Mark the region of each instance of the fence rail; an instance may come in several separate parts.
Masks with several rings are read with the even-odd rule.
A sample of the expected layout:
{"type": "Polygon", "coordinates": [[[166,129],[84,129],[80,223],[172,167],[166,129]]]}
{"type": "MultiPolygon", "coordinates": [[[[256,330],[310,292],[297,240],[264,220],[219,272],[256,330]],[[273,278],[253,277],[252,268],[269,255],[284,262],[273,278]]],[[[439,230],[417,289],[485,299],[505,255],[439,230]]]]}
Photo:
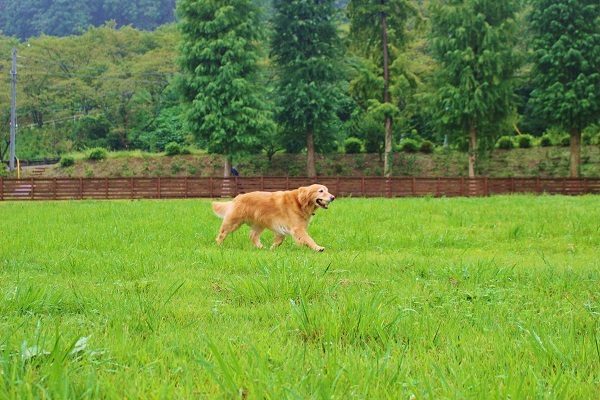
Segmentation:
{"type": "Polygon", "coordinates": [[[0,179],[0,201],[33,200],[131,199],[157,199],[233,197],[240,193],[259,190],[266,191],[288,190],[317,182],[328,186],[331,192],[341,197],[417,197],[424,196],[445,197],[468,196],[476,197],[505,194],[526,193],[539,194],[543,193],[569,195],[600,194],[600,178],[584,178],[580,179],[564,178],[467,178],[339,177],[302,178],[296,177],[253,177],[235,178],[199,177],[159,177],[155,178],[54,178],[0,179]]]}

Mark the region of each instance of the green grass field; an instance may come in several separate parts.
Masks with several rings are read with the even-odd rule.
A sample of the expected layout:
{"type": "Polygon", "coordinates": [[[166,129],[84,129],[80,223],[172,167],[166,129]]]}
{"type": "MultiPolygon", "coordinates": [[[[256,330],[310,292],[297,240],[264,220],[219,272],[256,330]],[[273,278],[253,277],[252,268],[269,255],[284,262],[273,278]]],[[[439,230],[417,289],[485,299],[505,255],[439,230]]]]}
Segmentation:
{"type": "MultiPolygon", "coordinates": [[[[308,231],[326,250],[322,254],[298,247],[288,238],[277,251],[253,249],[245,227],[226,239],[221,249],[213,242],[221,221],[212,214],[209,200],[81,202],[0,202],[0,399],[122,398],[359,399],[538,399],[598,399],[600,387],[600,197],[512,196],[487,198],[339,199],[327,210],[319,210],[308,231]]],[[[265,245],[273,236],[263,235],[265,245]]]]}

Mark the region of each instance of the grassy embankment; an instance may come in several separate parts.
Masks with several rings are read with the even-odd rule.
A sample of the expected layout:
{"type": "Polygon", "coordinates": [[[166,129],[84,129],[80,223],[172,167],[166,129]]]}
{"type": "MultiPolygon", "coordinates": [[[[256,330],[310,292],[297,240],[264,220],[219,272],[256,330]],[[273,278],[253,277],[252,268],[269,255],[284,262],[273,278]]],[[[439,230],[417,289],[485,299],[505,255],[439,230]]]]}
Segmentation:
{"type": "MultiPolygon", "coordinates": [[[[223,176],[223,159],[218,156],[199,153],[169,157],[159,154],[150,154],[136,151],[110,153],[107,159],[99,161],[86,160],[83,153],[75,155],[76,161],[74,165],[64,168],[57,165],[46,169],[41,177],[128,177],[139,176],[146,177],[169,176],[223,176]]],[[[528,149],[497,150],[488,158],[480,159],[478,175],[492,177],[570,177],[569,147],[535,147],[528,149]]],[[[438,149],[434,154],[413,153],[395,153],[394,176],[457,177],[468,176],[467,155],[459,151],[438,149]]],[[[317,172],[319,176],[383,176],[383,163],[377,154],[358,154],[354,155],[338,154],[320,155],[317,159],[317,172]]],[[[277,153],[270,162],[264,154],[250,156],[234,162],[242,176],[303,176],[306,170],[306,156],[277,153]]],[[[600,177],[600,148],[596,146],[583,146],[582,151],[582,161],[581,172],[583,177],[600,177]]],[[[32,170],[23,172],[28,177],[32,170]]]]}

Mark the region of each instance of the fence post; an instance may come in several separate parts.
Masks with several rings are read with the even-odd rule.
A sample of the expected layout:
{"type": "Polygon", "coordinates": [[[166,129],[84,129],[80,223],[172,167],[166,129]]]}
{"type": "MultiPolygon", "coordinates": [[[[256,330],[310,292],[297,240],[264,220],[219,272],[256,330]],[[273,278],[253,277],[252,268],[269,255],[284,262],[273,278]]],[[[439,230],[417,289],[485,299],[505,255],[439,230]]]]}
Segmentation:
{"type": "Polygon", "coordinates": [[[0,200],[4,200],[4,179],[2,178],[0,178],[0,200]]]}
{"type": "Polygon", "coordinates": [[[488,177],[485,177],[484,180],[484,197],[489,197],[488,177]]]}
{"type": "Polygon", "coordinates": [[[157,188],[158,193],[157,194],[157,198],[160,199],[161,199],[161,177],[158,177],[157,188]]]}
{"type": "Polygon", "coordinates": [[[81,201],[83,198],[83,178],[79,178],[79,197],[81,201]]]}
{"type": "Polygon", "coordinates": [[[31,189],[30,192],[30,199],[33,200],[34,200],[34,189],[35,191],[34,184],[34,179],[32,176],[30,179],[31,184],[30,182],[31,189]]]}

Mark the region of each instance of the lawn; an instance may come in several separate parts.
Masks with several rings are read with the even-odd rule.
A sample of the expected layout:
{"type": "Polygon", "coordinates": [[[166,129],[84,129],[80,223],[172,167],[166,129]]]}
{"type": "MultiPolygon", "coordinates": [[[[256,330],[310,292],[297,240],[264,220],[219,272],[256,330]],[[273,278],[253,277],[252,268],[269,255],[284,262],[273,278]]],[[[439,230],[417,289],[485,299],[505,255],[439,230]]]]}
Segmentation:
{"type": "MultiPolygon", "coordinates": [[[[314,217],[308,233],[327,250],[320,254],[297,246],[288,238],[278,250],[253,249],[245,226],[218,247],[214,241],[220,222],[212,213],[209,200],[38,202],[2,202],[0,211],[0,399],[53,398],[167,398],[314,399],[569,398],[597,398],[600,386],[600,196],[508,196],[486,198],[340,199],[314,217]]],[[[273,237],[263,234],[265,245],[273,237]]]]}

